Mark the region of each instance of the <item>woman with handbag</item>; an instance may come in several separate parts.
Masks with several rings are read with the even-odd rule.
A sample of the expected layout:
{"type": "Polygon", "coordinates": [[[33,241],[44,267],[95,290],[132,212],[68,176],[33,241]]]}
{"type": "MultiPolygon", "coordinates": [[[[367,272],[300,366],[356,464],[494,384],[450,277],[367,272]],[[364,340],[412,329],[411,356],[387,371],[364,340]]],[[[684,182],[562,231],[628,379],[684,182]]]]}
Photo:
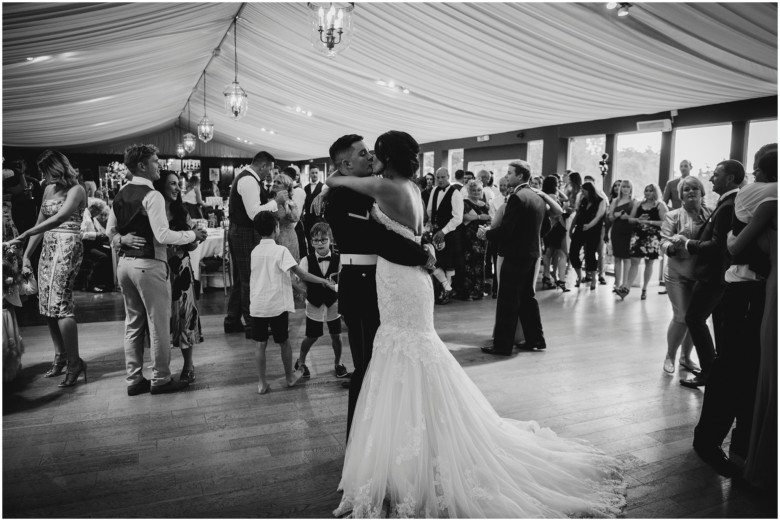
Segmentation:
{"type": "Polygon", "coordinates": [[[44,377],[55,377],[61,375],[67,366],[66,376],[58,387],[73,387],[82,373],[86,384],[86,363],[79,357],[78,333],[74,313],[73,286],[82,261],[83,247],[81,236],[81,225],[87,199],[85,190],[77,181],[77,174],[66,157],[62,153],[52,150],[45,150],[37,160],[38,168],[48,182],[36,225],[6,244],[22,244],[23,240],[30,237],[23,259],[23,274],[32,274],[30,257],[43,239],[43,243],[38,271],[39,311],[46,318],[55,349],[54,363],[44,377]]]}

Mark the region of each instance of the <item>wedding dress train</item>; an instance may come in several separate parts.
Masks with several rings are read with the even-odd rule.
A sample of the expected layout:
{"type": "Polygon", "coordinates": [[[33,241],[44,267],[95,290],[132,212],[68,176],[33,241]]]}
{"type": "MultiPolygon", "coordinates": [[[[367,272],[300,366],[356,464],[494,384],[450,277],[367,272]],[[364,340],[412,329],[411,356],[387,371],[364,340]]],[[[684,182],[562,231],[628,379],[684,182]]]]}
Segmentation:
{"type": "MultiPolygon", "coordinates": [[[[344,494],[335,515],[359,518],[386,517],[515,518],[523,517],[616,516],[625,504],[625,485],[620,473],[620,462],[579,440],[564,439],[535,422],[501,418],[438,337],[433,324],[434,299],[430,276],[420,268],[396,265],[379,258],[376,277],[381,324],[374,341],[373,356],[364,379],[349,438],[339,490],[344,494]]],[[[387,217],[375,205],[374,218],[396,233],[414,239],[413,231],[387,217]]]]}

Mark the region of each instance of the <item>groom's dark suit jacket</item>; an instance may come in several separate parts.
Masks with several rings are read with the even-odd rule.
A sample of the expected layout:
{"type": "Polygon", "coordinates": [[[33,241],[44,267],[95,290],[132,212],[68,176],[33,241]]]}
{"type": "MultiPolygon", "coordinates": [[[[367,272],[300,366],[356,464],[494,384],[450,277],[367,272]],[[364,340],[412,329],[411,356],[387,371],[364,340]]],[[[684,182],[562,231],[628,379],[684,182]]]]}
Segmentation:
{"type": "MultiPolygon", "coordinates": [[[[340,254],[376,254],[396,264],[414,266],[426,264],[428,257],[427,252],[415,242],[390,231],[381,224],[370,218],[370,211],[374,203],[372,198],[343,187],[328,190],[325,218],[331,227],[340,254]]],[[[339,312],[346,315],[378,316],[375,274],[375,266],[349,266],[345,264],[339,277],[339,312]]]]}

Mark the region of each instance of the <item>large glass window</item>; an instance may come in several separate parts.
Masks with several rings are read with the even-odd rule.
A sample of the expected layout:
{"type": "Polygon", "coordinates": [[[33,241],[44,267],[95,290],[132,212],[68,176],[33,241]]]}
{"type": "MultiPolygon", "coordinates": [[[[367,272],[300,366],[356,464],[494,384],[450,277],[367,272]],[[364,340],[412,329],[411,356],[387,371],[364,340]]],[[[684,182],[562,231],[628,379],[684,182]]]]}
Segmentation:
{"type": "MultiPolygon", "coordinates": [[[[752,172],[755,153],[764,145],[778,142],[778,131],[777,120],[766,120],[762,121],[752,121],[749,123],[748,136],[748,143],[746,161],[745,167],[747,172],[752,172]]],[[[748,175],[749,182],[753,182],[753,175],[748,175]]]]}
{"type": "Polygon", "coordinates": [[[543,148],[544,140],[535,140],[527,142],[527,161],[529,164],[533,176],[543,175],[542,169],[543,159],[543,148]]]}
{"type": "Polygon", "coordinates": [[[705,201],[710,208],[714,208],[720,195],[712,193],[712,186],[710,179],[716,165],[720,162],[729,158],[731,142],[731,124],[718,125],[678,129],[675,136],[675,146],[673,163],[675,171],[672,177],[680,177],[679,166],[681,161],[686,159],[692,163],[691,175],[697,176],[704,186],[706,192],[705,201]]]}
{"type": "Polygon", "coordinates": [[[614,180],[622,180],[627,179],[631,181],[634,187],[634,198],[642,199],[644,187],[652,183],[658,186],[659,169],[660,163],[661,132],[645,132],[643,133],[624,133],[616,135],[616,156],[612,162],[614,180]]]}
{"type": "Polygon", "coordinates": [[[454,179],[454,175],[455,171],[464,169],[463,165],[464,149],[451,149],[448,153],[448,168],[450,175],[451,179],[454,179]]]}
{"type": "Polygon", "coordinates": [[[590,175],[596,179],[600,179],[601,173],[598,165],[605,150],[606,142],[606,137],[602,135],[569,138],[568,162],[568,169],[578,172],[583,176],[590,175]]]}
{"type": "Polygon", "coordinates": [[[493,173],[493,177],[494,185],[497,186],[498,180],[505,176],[510,163],[514,161],[519,161],[519,159],[508,159],[506,160],[470,162],[468,164],[468,170],[476,173],[483,169],[493,173]]]}
{"type": "Polygon", "coordinates": [[[425,152],[423,155],[423,162],[422,173],[423,175],[431,172],[435,174],[434,157],[434,152],[433,151],[429,152],[425,152]]]}

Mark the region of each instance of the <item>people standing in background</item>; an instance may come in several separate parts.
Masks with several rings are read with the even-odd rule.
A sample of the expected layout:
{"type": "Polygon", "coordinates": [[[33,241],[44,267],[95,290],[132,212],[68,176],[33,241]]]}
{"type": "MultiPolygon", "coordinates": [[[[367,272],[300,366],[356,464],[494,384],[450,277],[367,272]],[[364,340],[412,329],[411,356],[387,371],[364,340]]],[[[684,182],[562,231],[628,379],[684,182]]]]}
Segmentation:
{"type": "MultiPolygon", "coordinates": [[[[435,187],[435,177],[433,173],[430,172],[425,175],[425,185],[421,191],[421,195],[423,202],[424,206],[427,208],[430,196],[435,187]]],[[[426,215],[426,222],[427,220],[427,213],[426,215]]]]}
{"type": "Polygon", "coordinates": [[[615,288],[615,293],[623,299],[628,293],[631,258],[630,244],[634,226],[629,221],[636,202],[633,197],[633,183],[629,180],[621,180],[619,190],[619,195],[609,204],[608,218],[612,223],[610,235],[614,260],[615,288]]]}
{"type": "Polygon", "coordinates": [[[232,285],[229,298],[227,313],[223,324],[225,333],[244,332],[247,338],[251,337],[251,322],[249,310],[250,254],[260,240],[253,223],[254,217],[261,211],[276,212],[279,205],[284,203],[289,197],[287,192],[283,190],[273,197],[263,185],[265,179],[270,173],[274,163],[273,155],[263,151],[255,155],[252,162],[233,179],[229,197],[230,225],[228,234],[232,271],[232,285]],[[243,316],[244,324],[240,323],[243,316]]]}
{"type": "Polygon", "coordinates": [[[277,244],[286,247],[290,252],[297,263],[300,262],[301,256],[298,243],[298,238],[295,232],[295,228],[300,219],[300,210],[293,200],[293,183],[292,178],[285,174],[279,174],[274,177],[272,188],[273,193],[278,193],[282,191],[286,192],[289,198],[282,204],[278,205],[278,209],[275,213],[279,227],[279,232],[276,238],[277,244]]]}
{"type": "Polygon", "coordinates": [[[304,188],[306,196],[302,211],[302,217],[304,229],[308,245],[310,251],[312,247],[310,240],[310,230],[315,223],[322,221],[321,217],[317,215],[312,207],[313,202],[324,189],[324,185],[320,180],[320,171],[316,166],[309,169],[309,183],[304,188]]]}
{"type": "Polygon", "coordinates": [[[442,167],[437,170],[435,175],[437,186],[430,198],[427,211],[434,244],[443,244],[443,248],[437,252],[436,269],[433,274],[442,287],[442,291],[435,301],[440,304],[448,304],[454,289],[462,295],[466,293],[462,285],[453,289],[453,279],[460,264],[462,270],[465,266],[462,254],[461,234],[459,228],[463,220],[463,200],[460,190],[456,184],[450,184],[448,170],[442,167]]]}
{"type": "Polygon", "coordinates": [[[481,300],[484,296],[486,240],[476,237],[480,226],[489,225],[491,220],[489,213],[488,204],[483,201],[483,189],[480,181],[472,180],[467,183],[466,187],[470,196],[464,200],[463,219],[463,251],[465,259],[464,288],[470,300],[481,300]]]}
{"type": "Polygon", "coordinates": [[[681,207],[682,203],[679,196],[678,186],[681,180],[687,178],[690,174],[692,168],[692,164],[688,159],[683,159],[679,166],[681,176],[668,181],[665,185],[663,195],[661,199],[670,209],[677,209],[681,207]]]}
{"type": "MultiPolygon", "coordinates": [[[[460,191],[463,187],[465,182],[465,172],[461,169],[457,169],[454,174],[454,182],[451,184],[456,187],[456,189],[460,191]]],[[[438,177],[437,180],[438,183],[438,177]]]]}
{"type": "Polygon", "coordinates": [[[181,197],[184,207],[192,219],[203,219],[203,210],[204,202],[202,198],[200,186],[200,178],[194,175],[186,181],[186,185],[181,197]]]}
{"type": "Polygon", "coordinates": [[[308,250],[305,231],[303,224],[303,212],[307,195],[305,191],[300,185],[300,173],[292,166],[283,168],[282,173],[293,179],[292,199],[300,213],[299,218],[295,225],[295,231],[298,242],[298,246],[299,252],[302,258],[308,255],[308,250]]]}
{"type": "MultiPolygon", "coordinates": [[[[565,292],[571,291],[566,287],[565,276],[565,269],[568,256],[566,248],[566,239],[565,216],[562,214],[551,218],[551,226],[550,230],[543,239],[545,249],[543,257],[543,286],[551,289],[556,287],[565,292]]],[[[558,179],[554,174],[544,178],[542,187],[542,191],[547,194],[562,206],[562,202],[559,198],[558,179]]]]}
{"type": "MultiPolygon", "coordinates": [[[[505,204],[509,196],[508,183],[504,176],[498,181],[498,187],[499,195],[494,197],[489,204],[489,215],[491,219],[491,226],[494,226],[496,217],[500,210],[505,204]]],[[[491,287],[491,295],[493,299],[497,299],[498,283],[498,260],[497,245],[496,241],[488,240],[487,253],[492,269],[491,278],[492,282],[491,287]]]]}
{"type": "Polygon", "coordinates": [[[42,239],[43,243],[38,270],[39,311],[46,318],[55,349],[55,357],[52,367],[44,376],[53,377],[61,375],[67,365],[66,377],[58,387],[70,387],[76,384],[79,376],[83,373],[85,384],[87,379],[85,362],[80,358],[78,334],[74,311],[73,287],[83,258],[83,246],[81,236],[81,225],[87,200],[85,190],[77,182],[77,174],[66,157],[62,153],[52,150],[45,150],[37,160],[38,168],[48,181],[37,224],[31,228],[19,234],[11,243],[21,245],[26,238],[30,237],[23,258],[23,271],[32,272],[31,256],[42,239]]]}
{"type": "Polygon", "coordinates": [[[575,287],[579,287],[584,280],[581,273],[582,263],[579,252],[584,248],[585,267],[591,290],[596,288],[596,272],[598,268],[597,256],[597,250],[601,240],[604,218],[606,211],[606,201],[596,189],[593,183],[589,181],[583,184],[580,191],[579,204],[576,209],[576,214],[570,230],[571,242],[570,259],[577,276],[575,287]]]}
{"type": "Polygon", "coordinates": [[[631,262],[628,285],[623,292],[625,297],[629,292],[638,274],[639,266],[643,258],[645,262],[641,299],[646,300],[646,291],[653,272],[654,261],[660,257],[660,229],[667,211],[667,207],[659,198],[660,192],[655,184],[648,184],[644,190],[644,198],[640,204],[635,205],[628,222],[634,225],[630,244],[631,262]]]}

